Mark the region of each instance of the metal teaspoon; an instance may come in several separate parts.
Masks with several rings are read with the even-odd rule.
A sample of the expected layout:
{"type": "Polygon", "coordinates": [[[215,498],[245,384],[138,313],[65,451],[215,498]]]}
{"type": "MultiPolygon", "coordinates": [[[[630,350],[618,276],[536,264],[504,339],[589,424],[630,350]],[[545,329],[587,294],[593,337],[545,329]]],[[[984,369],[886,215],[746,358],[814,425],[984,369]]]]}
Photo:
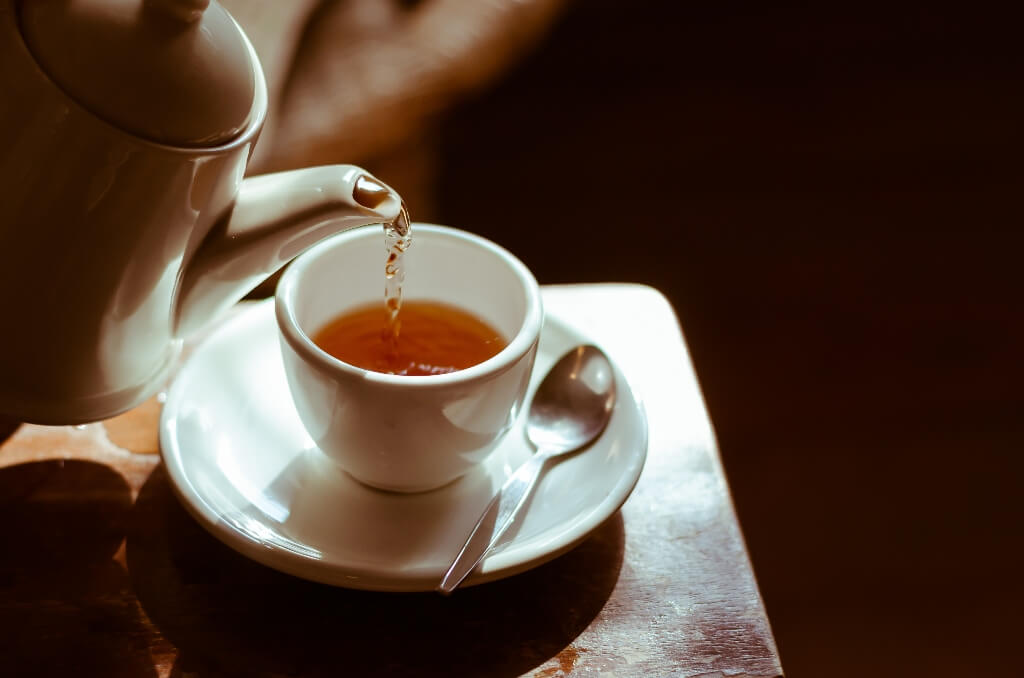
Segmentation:
{"type": "Polygon", "coordinates": [[[450,594],[474,570],[508,528],[529,495],[546,463],[550,459],[576,451],[588,445],[600,435],[609,421],[615,400],[615,377],[610,361],[600,349],[591,345],[577,346],[561,357],[544,378],[534,395],[527,417],[526,436],[538,451],[511,475],[484,511],[466,542],[437,587],[441,593],[450,594]],[[493,514],[493,529],[484,528],[493,514]]]}

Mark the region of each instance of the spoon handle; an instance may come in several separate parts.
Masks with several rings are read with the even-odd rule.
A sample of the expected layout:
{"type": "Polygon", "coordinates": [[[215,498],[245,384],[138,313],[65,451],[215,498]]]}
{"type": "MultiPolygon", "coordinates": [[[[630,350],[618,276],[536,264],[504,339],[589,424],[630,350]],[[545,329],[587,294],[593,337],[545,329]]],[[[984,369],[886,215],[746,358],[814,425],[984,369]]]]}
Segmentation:
{"type": "Polygon", "coordinates": [[[462,549],[442,579],[437,590],[445,594],[451,593],[476,567],[496,544],[510,525],[532,490],[549,455],[545,454],[542,450],[532,456],[513,473],[485,509],[462,549]]]}

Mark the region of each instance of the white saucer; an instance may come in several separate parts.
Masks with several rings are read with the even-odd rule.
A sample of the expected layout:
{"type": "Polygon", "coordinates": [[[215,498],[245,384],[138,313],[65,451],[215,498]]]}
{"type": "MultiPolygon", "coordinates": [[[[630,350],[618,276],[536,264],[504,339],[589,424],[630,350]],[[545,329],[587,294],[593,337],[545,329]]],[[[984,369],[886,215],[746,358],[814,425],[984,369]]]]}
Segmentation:
{"type": "MultiPolygon", "coordinates": [[[[481,468],[439,490],[416,494],[395,494],[367,488],[340,470],[317,449],[297,418],[283,371],[272,299],[251,306],[223,324],[193,352],[170,388],[160,423],[162,457],[171,482],[186,508],[213,535],[237,551],[265,565],[310,580],[357,589],[421,592],[434,589],[487,503],[509,474],[533,452],[523,433],[521,420],[481,468]]],[[[623,504],[639,478],[647,451],[647,426],[642,406],[616,367],[618,398],[608,429],[590,448],[548,467],[524,511],[497,548],[466,581],[466,585],[510,576],[551,559],[577,544],[623,504]]],[[[531,390],[561,354],[578,343],[595,343],[549,315],[543,328],[531,390]]]]}

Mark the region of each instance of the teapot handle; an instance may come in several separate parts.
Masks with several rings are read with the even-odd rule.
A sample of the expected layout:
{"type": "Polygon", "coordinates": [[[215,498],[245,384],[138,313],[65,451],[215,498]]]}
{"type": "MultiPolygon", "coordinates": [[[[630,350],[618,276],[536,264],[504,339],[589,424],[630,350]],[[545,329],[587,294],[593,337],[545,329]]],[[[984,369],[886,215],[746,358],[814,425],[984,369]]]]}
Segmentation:
{"type": "Polygon", "coordinates": [[[330,235],[352,228],[392,221],[399,213],[403,202],[396,192],[361,168],[351,165],[328,165],[257,176],[243,180],[232,212],[207,235],[183,270],[175,304],[175,335],[187,337],[239,300],[261,282],[310,246],[330,235]]]}

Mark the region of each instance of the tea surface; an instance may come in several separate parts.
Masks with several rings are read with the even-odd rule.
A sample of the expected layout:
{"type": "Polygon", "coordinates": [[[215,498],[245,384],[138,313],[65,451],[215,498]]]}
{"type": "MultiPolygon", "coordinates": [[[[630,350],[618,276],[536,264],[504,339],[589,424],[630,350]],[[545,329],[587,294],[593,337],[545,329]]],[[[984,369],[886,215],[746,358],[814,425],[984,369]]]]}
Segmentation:
{"type": "Polygon", "coordinates": [[[413,300],[402,303],[400,315],[392,326],[391,310],[378,303],[358,307],[345,312],[330,321],[313,336],[313,341],[326,352],[347,363],[372,371],[409,376],[425,376],[450,373],[477,364],[494,356],[506,346],[507,342],[499,332],[477,317],[459,308],[439,302],[413,300]]]}

